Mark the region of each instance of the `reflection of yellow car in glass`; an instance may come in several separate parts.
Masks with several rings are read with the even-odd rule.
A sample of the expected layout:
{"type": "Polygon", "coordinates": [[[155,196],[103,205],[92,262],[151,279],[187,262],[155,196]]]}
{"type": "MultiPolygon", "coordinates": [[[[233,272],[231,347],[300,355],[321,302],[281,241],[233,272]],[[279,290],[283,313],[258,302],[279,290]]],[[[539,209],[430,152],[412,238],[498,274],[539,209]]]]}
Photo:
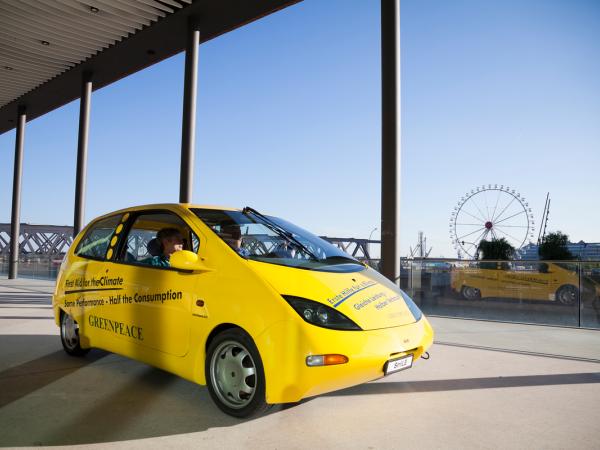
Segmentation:
{"type": "Polygon", "coordinates": [[[475,300],[481,298],[517,298],[531,300],[555,301],[567,305],[575,305],[579,297],[579,276],[576,270],[571,270],[568,264],[538,263],[538,270],[512,270],[505,266],[508,263],[498,263],[497,268],[482,268],[481,266],[489,265],[496,266],[496,263],[481,262],[478,267],[455,268],[452,273],[452,288],[466,300],[475,300]]]}
{"type": "Polygon", "coordinates": [[[409,367],[428,349],[433,339],[433,330],[414,302],[392,282],[325,241],[281,219],[263,215],[250,208],[239,210],[181,205],[155,205],[122,210],[96,219],[77,236],[61,267],[53,300],[55,319],[60,328],[63,346],[67,353],[80,356],[92,347],[102,348],[159,367],[194,382],[207,385],[212,398],[225,413],[242,417],[261,411],[269,404],[290,402],[372,380],[409,367]]]}

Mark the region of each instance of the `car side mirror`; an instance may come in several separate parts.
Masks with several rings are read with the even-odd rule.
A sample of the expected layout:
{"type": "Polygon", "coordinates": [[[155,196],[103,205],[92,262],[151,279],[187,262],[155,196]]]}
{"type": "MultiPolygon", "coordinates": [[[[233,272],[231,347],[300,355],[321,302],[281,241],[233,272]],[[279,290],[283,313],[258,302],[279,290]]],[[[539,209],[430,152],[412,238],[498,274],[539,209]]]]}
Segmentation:
{"type": "Polygon", "coordinates": [[[184,271],[199,272],[209,272],[214,270],[207,267],[201,260],[198,255],[190,251],[186,250],[181,250],[173,253],[170,257],[170,264],[171,268],[172,268],[184,271]]]}

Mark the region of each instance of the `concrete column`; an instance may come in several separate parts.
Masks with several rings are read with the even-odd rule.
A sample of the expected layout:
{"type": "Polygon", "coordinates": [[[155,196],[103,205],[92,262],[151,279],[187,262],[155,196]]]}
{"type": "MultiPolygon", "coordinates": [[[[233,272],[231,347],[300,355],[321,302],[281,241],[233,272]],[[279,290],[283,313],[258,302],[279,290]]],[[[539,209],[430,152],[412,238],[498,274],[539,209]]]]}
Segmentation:
{"type": "Polygon", "coordinates": [[[82,228],[84,223],[85,197],[86,187],[87,159],[88,145],[89,125],[90,107],[92,88],[92,74],[88,72],[83,73],[81,91],[79,124],[78,145],[76,175],[73,238],[77,235],[82,228]]]}
{"type": "Polygon", "coordinates": [[[13,279],[17,278],[18,271],[19,249],[20,221],[21,185],[24,142],[26,119],[26,112],[25,107],[18,107],[17,130],[15,148],[14,164],[13,187],[11,222],[11,235],[9,265],[9,279],[13,279]]]}
{"type": "Polygon", "coordinates": [[[188,22],[186,51],[183,107],[182,130],[181,164],[180,173],[180,192],[179,201],[182,203],[188,203],[192,201],[194,165],[195,136],[196,120],[196,107],[197,85],[200,32],[199,21],[192,17],[188,22]]]}
{"type": "Polygon", "coordinates": [[[396,280],[399,276],[399,224],[400,174],[401,151],[400,141],[400,0],[381,0],[381,66],[382,88],[382,157],[381,214],[381,272],[391,280],[396,280]]]}

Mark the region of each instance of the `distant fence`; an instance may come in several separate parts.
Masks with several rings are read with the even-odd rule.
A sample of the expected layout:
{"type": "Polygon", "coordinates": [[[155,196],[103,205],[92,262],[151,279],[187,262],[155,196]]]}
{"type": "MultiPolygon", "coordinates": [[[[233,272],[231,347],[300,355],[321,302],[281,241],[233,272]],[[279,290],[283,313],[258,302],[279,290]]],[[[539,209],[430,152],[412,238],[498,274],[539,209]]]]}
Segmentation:
{"type": "MultiPolygon", "coordinates": [[[[56,279],[60,265],[64,256],[63,254],[49,255],[23,254],[19,256],[18,273],[18,277],[23,278],[50,279],[56,279]]],[[[7,275],[9,270],[9,254],[0,254],[0,274],[7,275]]]]}

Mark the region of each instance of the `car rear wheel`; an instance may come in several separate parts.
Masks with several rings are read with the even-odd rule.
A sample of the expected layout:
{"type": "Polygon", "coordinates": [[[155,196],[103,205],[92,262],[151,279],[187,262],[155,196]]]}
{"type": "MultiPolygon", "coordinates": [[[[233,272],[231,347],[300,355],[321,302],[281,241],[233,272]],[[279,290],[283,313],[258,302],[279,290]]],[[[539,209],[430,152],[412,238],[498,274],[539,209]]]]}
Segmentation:
{"type": "Polygon", "coordinates": [[[578,302],[579,296],[579,292],[576,286],[570,285],[562,285],[556,292],[556,300],[562,304],[570,306],[574,305],[578,302]]]}
{"type": "Polygon", "coordinates": [[[209,392],[213,400],[222,411],[230,415],[241,418],[259,414],[265,412],[269,406],[266,402],[265,391],[265,379],[263,365],[258,351],[250,336],[240,329],[229,329],[217,335],[210,343],[208,347],[205,368],[206,379],[209,392]]]}
{"type": "Polygon", "coordinates": [[[464,285],[461,289],[461,294],[464,299],[469,300],[475,300],[480,299],[481,295],[481,293],[479,289],[464,285]]]}
{"type": "Polygon", "coordinates": [[[71,316],[62,311],[60,320],[61,324],[60,329],[61,342],[65,352],[72,356],[82,356],[89,352],[89,349],[85,349],[81,348],[80,343],[79,327],[76,321],[71,316]]]}

